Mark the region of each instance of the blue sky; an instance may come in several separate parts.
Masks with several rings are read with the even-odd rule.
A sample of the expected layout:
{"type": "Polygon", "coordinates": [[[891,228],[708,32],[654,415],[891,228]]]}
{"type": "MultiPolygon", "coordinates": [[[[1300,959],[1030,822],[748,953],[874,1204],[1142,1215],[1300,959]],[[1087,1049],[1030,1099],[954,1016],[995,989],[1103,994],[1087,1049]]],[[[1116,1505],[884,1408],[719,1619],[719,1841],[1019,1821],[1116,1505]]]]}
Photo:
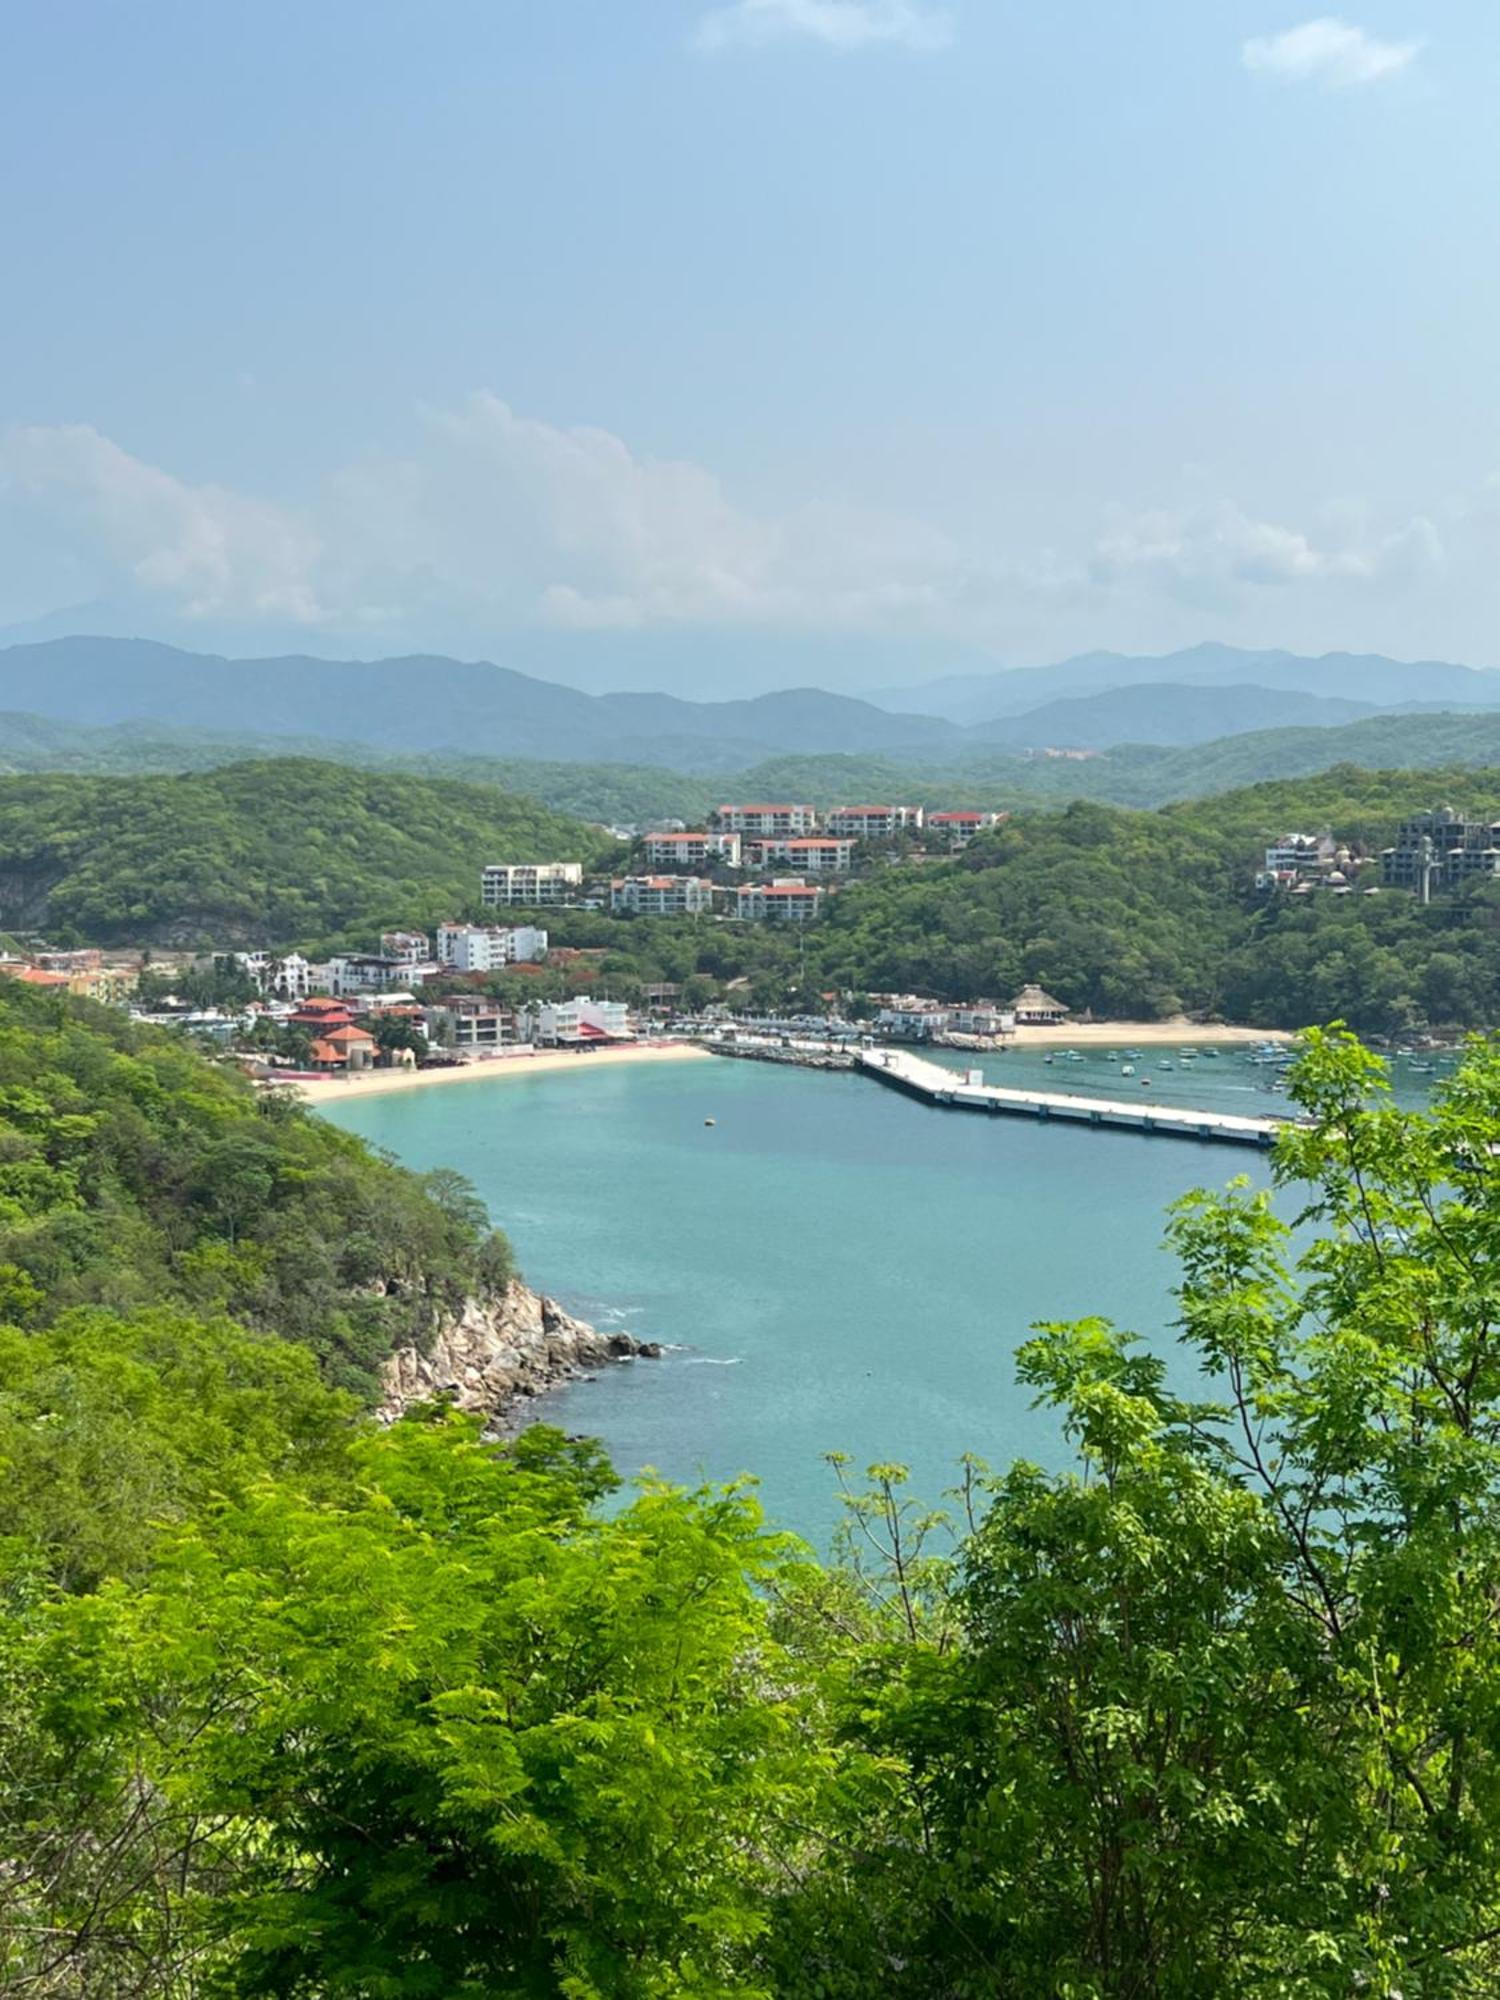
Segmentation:
{"type": "Polygon", "coordinates": [[[711,694],[816,677],[844,687],[1109,646],[1153,652],[1202,638],[1500,661],[1500,390],[1497,385],[1500,22],[1491,0],[1364,0],[1336,16],[1292,0],[780,0],[223,0],[51,0],[0,15],[0,174],[0,629],[126,629],[236,650],[456,650],[606,685],[655,681],[711,694]]]}

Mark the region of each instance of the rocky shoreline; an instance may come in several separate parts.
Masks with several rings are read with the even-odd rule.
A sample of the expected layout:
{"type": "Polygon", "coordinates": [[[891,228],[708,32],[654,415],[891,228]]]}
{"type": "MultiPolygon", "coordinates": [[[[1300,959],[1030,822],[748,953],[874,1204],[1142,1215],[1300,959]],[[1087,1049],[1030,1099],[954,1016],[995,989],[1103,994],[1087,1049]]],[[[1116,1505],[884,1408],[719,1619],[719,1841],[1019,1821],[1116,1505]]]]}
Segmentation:
{"type": "Polygon", "coordinates": [[[604,1364],[659,1357],[662,1345],[619,1332],[605,1334],[569,1314],[555,1301],[516,1281],[494,1300],[468,1299],[462,1313],[442,1326],[424,1350],[412,1345],[397,1349],[382,1369],[382,1398],[376,1413],[383,1422],[394,1422],[414,1403],[438,1399],[450,1401],[457,1409],[485,1416],[497,1430],[508,1427],[529,1401],[574,1380],[583,1379],[604,1364]]]}

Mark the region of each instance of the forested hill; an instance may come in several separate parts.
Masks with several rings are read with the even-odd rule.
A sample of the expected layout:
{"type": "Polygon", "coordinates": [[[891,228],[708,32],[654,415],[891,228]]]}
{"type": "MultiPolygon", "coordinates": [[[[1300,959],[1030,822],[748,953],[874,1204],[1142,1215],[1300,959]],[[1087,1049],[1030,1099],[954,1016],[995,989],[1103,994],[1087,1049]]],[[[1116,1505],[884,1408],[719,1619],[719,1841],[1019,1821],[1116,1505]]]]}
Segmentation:
{"type": "Polygon", "coordinates": [[[428,925],[476,904],[481,869],[488,861],[594,860],[610,844],[598,829],[550,812],[532,799],[469,783],[365,771],[309,759],[250,762],[189,775],[122,778],[36,776],[0,779],[0,922],[94,942],[262,944],[376,932],[397,922],[428,925]]]}
{"type": "Polygon", "coordinates": [[[1281,832],[1329,830],[1369,853],[1388,843],[1401,816],[1443,800],[1500,818],[1500,775],[1483,782],[1463,773],[1375,773],[1342,768],[1313,778],[1256,787],[1209,800],[1142,813],[1080,801],[1061,811],[1017,815],[953,861],[884,871],[838,896],[819,937],[817,975],[824,983],[928,992],[953,999],[1037,980],[1075,1009],[1126,1020],[1196,1010],[1258,1025],[1295,1028],[1335,1017],[1374,1033],[1422,1024],[1475,1026],[1500,1024],[1500,884],[1483,880],[1424,909],[1407,892],[1360,893],[1379,873],[1368,870],[1353,895],[1263,896],[1252,885],[1267,840],[1281,832]]]}
{"type": "MultiPolygon", "coordinates": [[[[258,1098],[240,1074],[209,1063],[185,1038],[137,1025],[117,1011],[0,980],[0,1322],[34,1332],[99,1307],[115,1313],[200,1315],[276,1336],[307,1352],[327,1381],[372,1397],[380,1365],[399,1344],[424,1343],[437,1321],[511,1276],[508,1245],[477,1226],[482,1213],[469,1197],[442,1206],[421,1180],[283,1098],[258,1098]]],[[[295,1387],[295,1373],[255,1344],[223,1333],[221,1373],[245,1370],[243,1388],[295,1387]]],[[[91,1442],[53,1432],[50,1447],[59,1479],[75,1448],[83,1465],[91,1442]]],[[[16,1441],[0,1438],[0,1470],[12,1469],[16,1441]]],[[[142,1491],[142,1508],[163,1502],[159,1468],[154,1500],[142,1491]]],[[[0,1380],[11,1375],[15,1354],[0,1357],[0,1380]]],[[[137,1408],[142,1431],[149,1435],[150,1413],[137,1408]]],[[[128,1385],[117,1381],[114,1394],[128,1402],[128,1385]]]]}

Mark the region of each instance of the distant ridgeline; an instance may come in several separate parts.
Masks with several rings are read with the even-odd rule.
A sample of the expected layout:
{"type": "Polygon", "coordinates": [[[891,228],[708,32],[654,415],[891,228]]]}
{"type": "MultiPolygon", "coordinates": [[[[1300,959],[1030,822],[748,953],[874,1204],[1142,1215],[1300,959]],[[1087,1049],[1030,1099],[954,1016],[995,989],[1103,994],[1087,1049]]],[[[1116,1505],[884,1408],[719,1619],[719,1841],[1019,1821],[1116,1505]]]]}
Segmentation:
{"type": "Polygon", "coordinates": [[[83,2000],[529,1995],[541,2000],[960,2000],[962,1996],[1493,1995],[1500,1979],[1500,1657],[1489,1609],[1500,1601],[1492,1181],[1474,1167],[1500,1151],[1500,1054],[1476,1051],[1431,1117],[1366,1108],[1379,1068],[1356,1044],[1315,1035],[1292,1088],[1308,1122],[1283,1137],[1273,1171],[1326,1221],[1314,1253],[1248,1189],[1187,1198],[1172,1215],[1184,1381],[1223,1384],[1213,1403],[1186,1405],[1170,1389],[1165,1328],[1147,1345],[1098,1318],[1043,1327],[1016,1358],[1021,1389],[1057,1413],[1061,1470],[965,1464],[956,1526],[907,1497],[899,1465],[849,1480],[847,1530],[827,1565],[766,1525],[747,1486],[686,1492],[645,1481],[626,1505],[599,1506],[618,1481],[596,1446],[542,1426],[486,1443],[478,1419],[426,1406],[383,1428],[366,1413],[371,1369],[465,1291],[509,1267],[455,1176],[417,1181],[280,1100],[262,1102],[185,1046],[79,1003],[0,987],[0,1991],[83,2000]]]}

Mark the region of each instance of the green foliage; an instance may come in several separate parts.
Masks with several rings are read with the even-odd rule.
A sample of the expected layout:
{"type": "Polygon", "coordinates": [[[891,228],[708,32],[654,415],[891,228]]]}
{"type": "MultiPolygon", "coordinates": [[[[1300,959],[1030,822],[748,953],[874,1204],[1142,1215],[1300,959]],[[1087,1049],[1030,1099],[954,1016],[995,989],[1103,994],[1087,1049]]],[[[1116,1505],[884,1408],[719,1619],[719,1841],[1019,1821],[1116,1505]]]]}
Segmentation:
{"type": "MultiPolygon", "coordinates": [[[[1022,1383],[1059,1415],[1071,1457],[1061,1468],[967,1466],[951,1520],[913,1501],[895,1464],[846,1489],[845,1529],[828,1565],[767,1532],[749,1492],[642,1486],[624,1506],[598,1447],[540,1428],[495,1444],[470,1420],[429,1408],[381,1431],[275,1331],[173,1307],[64,1306],[39,1282],[14,1287],[32,1323],[0,1339],[0,1991],[97,1996],[615,2000],[1398,2000],[1500,1993],[1500,1048],[1479,1042],[1425,1114],[1393,1109],[1382,1066],[1342,1030],[1309,1033],[1293,1087],[1304,1117],[1277,1145],[1278,1202],[1240,1183],[1178,1202],[1171,1219],[1185,1367],[1100,1319],[1039,1327],[1019,1358],[1022,1383]]],[[[158,1046],[29,999],[5,1033],[57,1037],[32,1093],[0,1076],[13,1129],[45,1138],[8,1194],[19,1216],[131,1214],[94,1171],[122,1060],[175,1100],[184,1147],[213,1106],[218,1149],[195,1147],[199,1258],[238,1260],[260,1249],[290,1155],[251,1143],[258,1115],[194,1055],[166,1079],[149,1062],[158,1046]],[[97,1044],[86,1111],[63,1088],[86,1064],[68,1029],[97,1044]]],[[[434,1231],[475,1243],[485,1222],[463,1180],[440,1172],[409,1194],[434,1231]]]]}
{"type": "MultiPolygon", "coordinates": [[[[1265,897],[1252,886],[1268,840],[1288,829],[1329,829],[1370,853],[1391,842],[1398,819],[1434,799],[1430,781],[1414,775],[1345,771],[1144,814],[1078,802],[1057,813],[1019,814],[951,861],[885,869],[839,895],[808,947],[816,986],[915,990],[955,999],[1010,992],[1035,979],[1073,1008],[1108,1018],[1158,1018],[1184,1010],[1270,1027],[1297,1028],[1336,1016],[1367,1033],[1403,1032],[1416,1025],[1461,1026],[1500,1022],[1500,891],[1487,880],[1424,908],[1408,893],[1265,897]]],[[[1476,812],[1500,814],[1500,786],[1460,793],[1476,812]]]]}
{"type": "Polygon", "coordinates": [[[101,942],[255,945],[372,935],[393,924],[429,925],[478,904],[480,871],[487,862],[594,858],[601,853],[601,833],[493,788],[365,771],[307,760],[280,759],[183,776],[126,778],[26,777],[0,780],[0,902],[17,920],[101,942]]]}
{"type": "Polygon", "coordinates": [[[508,1246],[492,1235],[481,1205],[446,1186],[441,1204],[413,1176],[284,1099],[258,1098],[238,1072],[212,1065],[179,1039],[133,1026],[115,1011],[52,998],[6,981],[0,988],[0,1303],[19,1325],[48,1325],[80,1305],[133,1314],[167,1301],[200,1313],[225,1314],[309,1348],[332,1381],[368,1396],[380,1364],[396,1345],[425,1340],[437,1319],[474,1289],[491,1289],[512,1273],[508,1246]]]}

